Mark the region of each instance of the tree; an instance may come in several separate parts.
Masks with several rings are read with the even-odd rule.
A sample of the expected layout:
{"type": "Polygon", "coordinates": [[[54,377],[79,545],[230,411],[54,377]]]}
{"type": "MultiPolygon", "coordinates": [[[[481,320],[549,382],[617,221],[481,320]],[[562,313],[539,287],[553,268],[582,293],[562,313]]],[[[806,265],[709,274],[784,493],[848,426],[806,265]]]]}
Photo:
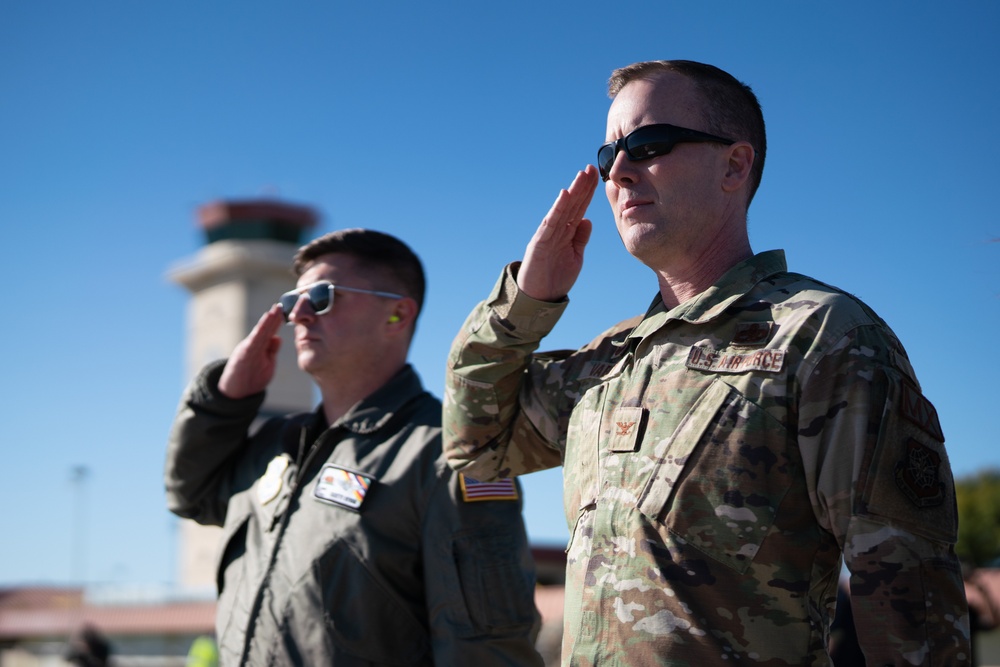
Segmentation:
{"type": "Polygon", "coordinates": [[[959,520],[958,542],[955,550],[961,559],[977,567],[993,564],[1000,556],[1000,469],[990,469],[956,480],[956,491],[959,520]]]}

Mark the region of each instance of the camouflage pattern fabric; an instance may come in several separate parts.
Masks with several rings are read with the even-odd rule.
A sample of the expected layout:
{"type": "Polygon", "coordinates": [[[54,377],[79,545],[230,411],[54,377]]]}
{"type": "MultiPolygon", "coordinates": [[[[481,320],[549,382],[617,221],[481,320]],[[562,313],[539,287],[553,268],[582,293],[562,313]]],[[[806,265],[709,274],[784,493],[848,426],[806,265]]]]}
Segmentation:
{"type": "Polygon", "coordinates": [[[472,311],[449,355],[444,414],[445,446],[450,465],[479,479],[513,476],[563,464],[565,514],[570,530],[563,664],[578,666],[828,665],[827,642],[842,562],[849,568],[860,641],[871,665],[958,665],[970,661],[968,618],[959,564],[952,549],[958,531],[953,481],[936,412],[923,395],[901,344],[886,324],[856,297],[787,270],[783,252],[770,250],[734,267],[711,289],[667,312],[658,294],[646,314],[609,329],[581,350],[534,354],[567,305],[538,302],[516,290],[517,263],[508,266],[489,299],[472,311]]]}

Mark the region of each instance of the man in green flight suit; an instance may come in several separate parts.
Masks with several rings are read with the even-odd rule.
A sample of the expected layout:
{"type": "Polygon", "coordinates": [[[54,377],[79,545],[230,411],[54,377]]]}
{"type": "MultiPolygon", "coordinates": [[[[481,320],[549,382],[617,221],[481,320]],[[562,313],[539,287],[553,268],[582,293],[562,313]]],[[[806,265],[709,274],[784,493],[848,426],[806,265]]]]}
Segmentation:
{"type": "Polygon", "coordinates": [[[450,470],[443,457],[440,438],[441,402],[426,392],[406,358],[424,296],[425,277],[418,257],[398,239],[373,230],[351,229],[326,234],[300,249],[293,264],[299,285],[268,310],[227,360],[211,364],[188,386],[171,431],[165,475],[169,508],[179,515],[224,528],[217,619],[219,657],[221,665],[325,665],[330,667],[497,665],[516,667],[543,664],[533,645],[539,618],[534,603],[534,568],[521,515],[521,501],[516,481],[485,487],[450,470]],[[274,373],[280,328],[286,321],[294,327],[298,366],[318,384],[322,400],[316,412],[268,418],[259,428],[252,426],[274,373]]]}

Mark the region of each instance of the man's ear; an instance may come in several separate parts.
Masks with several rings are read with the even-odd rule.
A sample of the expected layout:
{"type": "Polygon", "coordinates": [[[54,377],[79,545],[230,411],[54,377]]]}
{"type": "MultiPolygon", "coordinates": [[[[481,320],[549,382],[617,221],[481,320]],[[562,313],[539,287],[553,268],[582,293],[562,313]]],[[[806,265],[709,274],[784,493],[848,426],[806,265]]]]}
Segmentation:
{"type": "Polygon", "coordinates": [[[727,169],[722,184],[724,191],[733,192],[739,190],[749,180],[750,174],[755,158],[755,151],[748,142],[742,141],[734,144],[728,148],[728,158],[727,169]]]}
{"type": "Polygon", "coordinates": [[[393,309],[387,321],[387,325],[396,329],[401,330],[410,329],[417,315],[417,306],[415,300],[409,297],[405,297],[396,301],[393,306],[393,309]]]}

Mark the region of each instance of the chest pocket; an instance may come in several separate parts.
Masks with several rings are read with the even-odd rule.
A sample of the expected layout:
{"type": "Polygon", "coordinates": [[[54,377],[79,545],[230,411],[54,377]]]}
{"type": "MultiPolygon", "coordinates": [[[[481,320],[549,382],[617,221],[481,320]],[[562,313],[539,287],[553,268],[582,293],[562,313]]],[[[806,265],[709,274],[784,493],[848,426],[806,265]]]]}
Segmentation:
{"type": "Polygon", "coordinates": [[[784,427],[726,383],[717,378],[699,398],[671,436],[655,448],[656,467],[639,497],[639,509],[657,528],[664,540],[682,549],[691,547],[740,572],[746,571],[772,527],[779,507],[788,490],[800,476],[801,464],[793,441],[786,437],[784,427]]]}

